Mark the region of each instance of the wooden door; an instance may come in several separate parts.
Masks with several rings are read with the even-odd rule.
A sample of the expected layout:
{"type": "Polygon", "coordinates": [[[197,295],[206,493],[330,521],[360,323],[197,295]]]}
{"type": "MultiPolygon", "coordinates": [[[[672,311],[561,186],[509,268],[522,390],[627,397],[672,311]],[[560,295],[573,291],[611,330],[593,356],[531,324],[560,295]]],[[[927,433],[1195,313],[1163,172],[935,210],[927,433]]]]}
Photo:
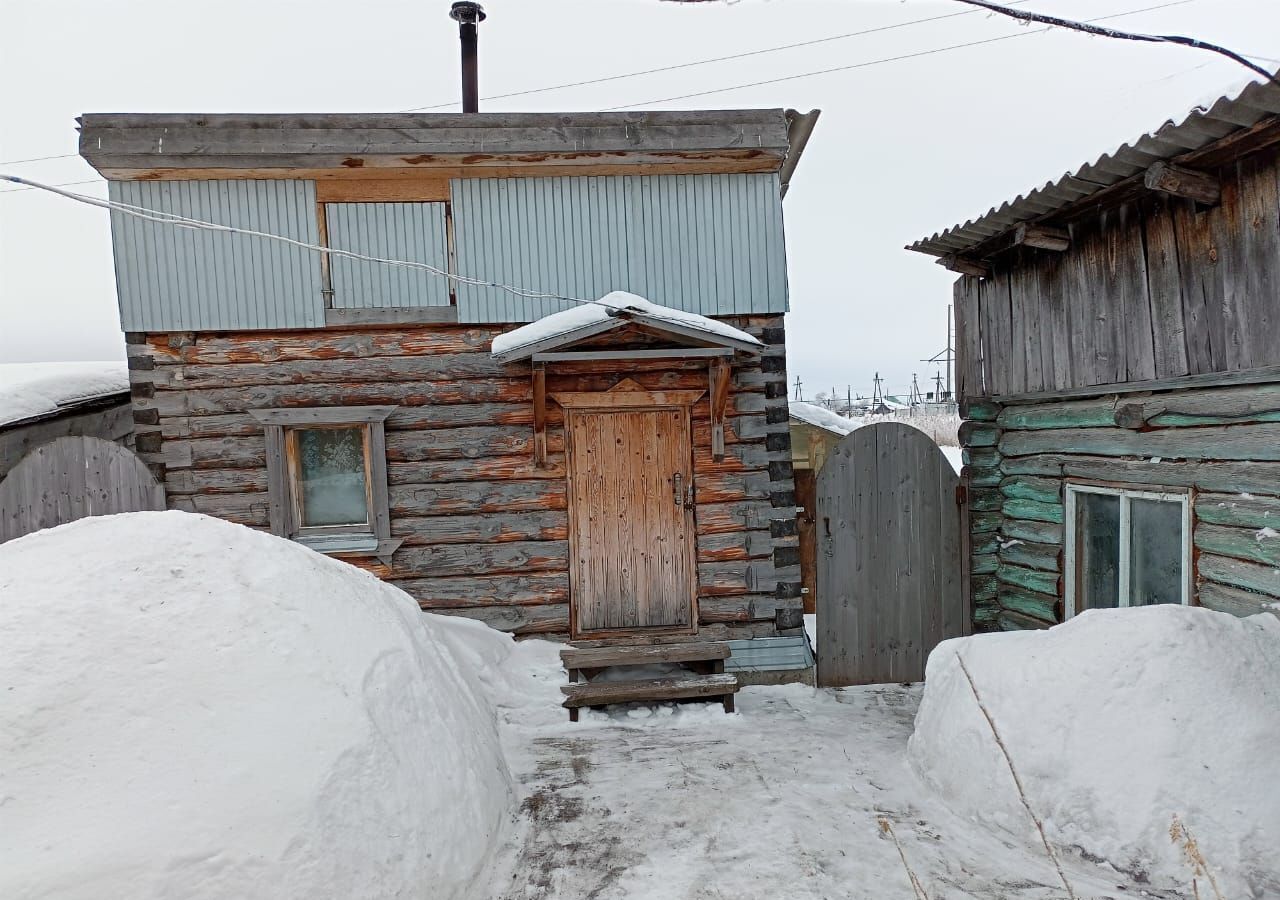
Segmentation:
{"type": "Polygon", "coordinates": [[[695,630],[696,565],[695,526],[691,500],[692,481],[689,411],[686,407],[568,410],[570,558],[572,632],[575,638],[634,632],[691,632],[695,630]]]}
{"type": "Polygon", "coordinates": [[[962,594],[961,517],[957,488],[960,481],[948,460],[926,434],[903,423],[879,423],[861,427],[843,438],[827,459],[817,481],[818,592],[817,602],[818,680],[821,686],[922,681],[928,654],[940,641],[965,634],[969,628],[962,594]]]}

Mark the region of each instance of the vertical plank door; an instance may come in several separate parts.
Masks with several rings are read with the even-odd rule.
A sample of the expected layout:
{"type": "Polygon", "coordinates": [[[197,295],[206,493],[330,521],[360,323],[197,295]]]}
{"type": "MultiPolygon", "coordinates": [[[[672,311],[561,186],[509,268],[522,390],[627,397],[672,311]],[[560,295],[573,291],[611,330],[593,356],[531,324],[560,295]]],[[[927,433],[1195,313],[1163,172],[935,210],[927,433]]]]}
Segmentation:
{"type": "Polygon", "coordinates": [[[692,479],[688,408],[570,411],[568,416],[571,592],[574,637],[650,630],[693,631],[696,570],[693,512],[684,505],[692,479]]]}

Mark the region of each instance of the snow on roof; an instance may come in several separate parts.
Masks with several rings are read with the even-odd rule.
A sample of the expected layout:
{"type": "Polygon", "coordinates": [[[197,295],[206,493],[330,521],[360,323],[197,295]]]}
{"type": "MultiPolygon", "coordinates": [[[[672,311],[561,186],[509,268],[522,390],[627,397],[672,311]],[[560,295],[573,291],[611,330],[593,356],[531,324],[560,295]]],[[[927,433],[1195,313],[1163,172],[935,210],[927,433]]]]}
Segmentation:
{"type": "Polygon", "coordinates": [[[791,416],[806,423],[836,434],[843,435],[850,433],[862,424],[840,415],[819,405],[803,401],[792,401],[789,405],[791,416]]]}
{"type": "Polygon", "coordinates": [[[519,351],[563,337],[568,338],[581,331],[605,331],[614,325],[626,325],[627,319],[617,314],[624,311],[632,320],[661,327],[665,324],[698,331],[711,340],[762,348],[761,342],[746,332],[705,316],[656,304],[632,293],[615,291],[591,303],[583,303],[549,315],[494,338],[491,348],[493,357],[520,358],[530,354],[519,351]]]}
{"type": "Polygon", "coordinates": [[[128,391],[130,385],[125,361],[80,361],[76,362],[11,363],[0,364],[0,426],[55,414],[66,407],[128,391]]]}

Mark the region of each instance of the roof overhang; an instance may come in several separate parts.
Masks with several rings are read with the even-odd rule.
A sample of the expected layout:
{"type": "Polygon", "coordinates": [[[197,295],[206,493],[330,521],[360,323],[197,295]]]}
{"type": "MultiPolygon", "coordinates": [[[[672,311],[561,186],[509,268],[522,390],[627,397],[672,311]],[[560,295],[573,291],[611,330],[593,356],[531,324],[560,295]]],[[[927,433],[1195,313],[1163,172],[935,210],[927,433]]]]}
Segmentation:
{"type": "Polygon", "coordinates": [[[780,172],[785,189],[818,114],[781,109],[632,112],[421,114],[86,114],[80,117],[80,153],[102,176],[115,180],[293,177],[392,177],[414,175],[445,177],[628,172],[637,174],[721,172],[730,173],[780,172]]]}
{"type": "Polygon", "coordinates": [[[986,214],[910,244],[906,249],[938,257],[941,264],[963,274],[985,275],[985,260],[1020,245],[1063,250],[1061,229],[1075,220],[1158,188],[1158,166],[1181,166],[1191,173],[1208,170],[1280,141],[1280,82],[1252,82],[1207,106],[1198,106],[1180,123],[1169,121],[1157,129],[1046,185],[989,210],[986,214]]]}

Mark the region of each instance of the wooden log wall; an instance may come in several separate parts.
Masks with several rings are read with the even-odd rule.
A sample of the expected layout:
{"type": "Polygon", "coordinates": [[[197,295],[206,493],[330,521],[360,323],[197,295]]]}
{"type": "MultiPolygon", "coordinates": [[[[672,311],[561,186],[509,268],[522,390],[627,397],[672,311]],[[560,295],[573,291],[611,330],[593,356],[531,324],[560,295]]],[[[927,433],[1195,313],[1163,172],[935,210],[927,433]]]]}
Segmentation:
{"type": "Polygon", "coordinates": [[[1069,227],[1071,243],[1065,252],[1019,247],[992,260],[990,278],[963,277],[955,283],[958,394],[963,399],[1008,396],[1280,366],[1280,149],[1273,147],[1213,169],[1221,184],[1221,202],[1207,209],[1191,200],[1151,193],[1101,212],[1089,207],[1069,227]]]}
{"type": "MultiPolygon", "coordinates": [[[[169,507],[213,515],[266,531],[268,524],[266,449],[261,426],[247,412],[254,408],[397,404],[385,424],[392,536],[404,539],[389,566],[372,561],[362,566],[410,593],[426,611],[469,616],[518,635],[568,636],[569,612],[567,487],[562,410],[549,403],[546,467],[534,466],[530,365],[495,363],[488,353],[492,338],[511,326],[431,325],[313,331],[127,335],[138,451],[165,484],[169,507]]],[[[733,639],[801,632],[800,576],[790,444],[784,333],[782,316],[742,316],[725,319],[768,345],[762,359],[734,366],[723,461],[712,458],[709,404],[705,396],[692,410],[701,639],[733,639]]],[[[547,391],[604,391],[626,376],[648,389],[707,389],[707,363],[657,360],[635,362],[554,364],[547,373],[547,391]]]]}
{"type": "Polygon", "coordinates": [[[1093,397],[1080,400],[1004,405],[971,401],[962,431],[972,539],[971,570],[976,628],[1014,629],[1044,627],[1062,620],[1064,592],[1064,483],[1071,480],[1192,489],[1195,592],[1199,605],[1239,615],[1280,611],[1280,509],[1280,383],[1093,397]]]}

